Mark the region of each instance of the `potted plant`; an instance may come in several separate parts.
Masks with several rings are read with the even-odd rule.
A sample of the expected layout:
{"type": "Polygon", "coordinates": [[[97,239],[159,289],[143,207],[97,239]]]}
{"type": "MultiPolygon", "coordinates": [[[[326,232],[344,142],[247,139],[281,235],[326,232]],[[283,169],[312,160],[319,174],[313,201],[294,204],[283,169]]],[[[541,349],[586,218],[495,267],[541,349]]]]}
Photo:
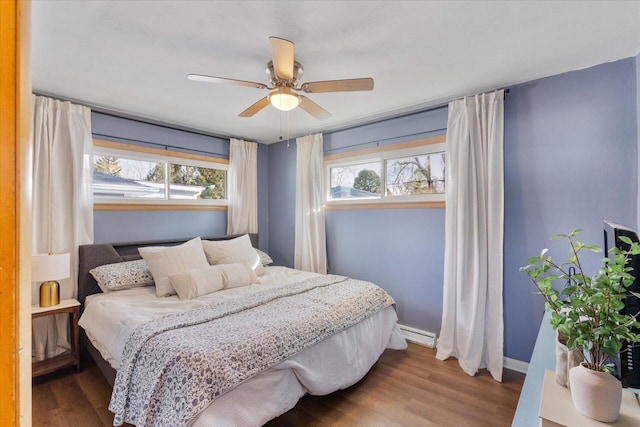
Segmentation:
{"type": "Polygon", "coordinates": [[[626,237],[618,237],[630,248],[624,251],[614,246],[603,260],[604,265],[595,275],[590,276],[585,273],[580,257],[582,251],[602,252],[598,246],[581,242],[575,237],[583,230],[575,230],[569,234],[554,235],[552,239],[563,238],[568,240],[570,252],[567,262],[555,263],[545,248],[539,256],[530,257],[521,271],[526,272],[540,295],[545,298],[545,309],[551,312],[551,323],[554,329],[567,338],[566,344],[569,350],[577,349],[586,359],[581,365],[570,370],[571,395],[577,410],[588,417],[605,422],[615,421],[619,414],[622,388],[620,383],[611,373],[615,358],[621,350],[623,341],[634,343],[640,341],[640,335],[634,332],[640,325],[635,315],[621,314],[625,298],[632,294],[639,298],[640,295],[626,289],[635,281],[627,264],[630,256],[640,254],[640,246],[626,237]],[[553,284],[559,281],[567,284],[561,289],[555,288],[553,284]]]}

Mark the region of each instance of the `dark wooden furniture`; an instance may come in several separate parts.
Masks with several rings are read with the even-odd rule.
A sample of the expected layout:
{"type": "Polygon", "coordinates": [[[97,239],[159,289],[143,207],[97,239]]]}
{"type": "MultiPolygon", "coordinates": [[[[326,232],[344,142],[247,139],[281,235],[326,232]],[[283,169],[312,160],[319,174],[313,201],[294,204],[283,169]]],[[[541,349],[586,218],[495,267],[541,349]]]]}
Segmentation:
{"type": "Polygon", "coordinates": [[[32,363],[32,377],[36,377],[42,375],[53,372],[59,369],[70,366],[75,366],[79,373],[81,368],[80,361],[79,328],[78,323],[80,302],[75,299],[62,300],[58,305],[48,307],[32,306],[31,311],[32,319],[47,316],[66,313],[69,315],[70,335],[70,343],[71,347],[70,351],[51,358],[32,363]]]}

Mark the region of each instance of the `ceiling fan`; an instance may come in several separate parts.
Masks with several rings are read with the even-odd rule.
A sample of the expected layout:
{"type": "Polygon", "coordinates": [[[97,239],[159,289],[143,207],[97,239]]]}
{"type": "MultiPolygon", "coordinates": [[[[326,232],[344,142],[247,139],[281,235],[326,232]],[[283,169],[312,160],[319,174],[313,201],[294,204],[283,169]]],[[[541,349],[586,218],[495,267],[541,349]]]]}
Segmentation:
{"type": "Polygon", "coordinates": [[[288,111],[298,107],[320,120],[330,118],[331,114],[307,97],[295,92],[314,93],[358,91],[364,91],[373,90],[374,82],[371,77],[363,78],[321,81],[300,83],[300,79],[303,73],[303,68],[301,64],[294,60],[294,42],[273,36],[269,37],[272,59],[267,65],[266,72],[270,77],[270,86],[262,83],[197,74],[189,74],[188,78],[195,81],[223,83],[269,90],[269,94],[256,102],[238,115],[240,117],[251,117],[270,104],[282,111],[288,111]]]}

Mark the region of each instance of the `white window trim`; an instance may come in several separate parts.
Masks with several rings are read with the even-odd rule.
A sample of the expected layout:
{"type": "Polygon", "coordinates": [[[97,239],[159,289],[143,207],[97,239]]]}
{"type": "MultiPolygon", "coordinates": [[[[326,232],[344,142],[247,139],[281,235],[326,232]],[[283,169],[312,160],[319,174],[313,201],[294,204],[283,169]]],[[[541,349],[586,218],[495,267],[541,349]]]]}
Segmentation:
{"type": "Polygon", "coordinates": [[[352,156],[345,157],[338,159],[325,161],[325,184],[326,188],[325,197],[325,202],[328,206],[351,205],[363,205],[370,204],[372,205],[402,203],[425,202],[445,202],[445,194],[403,195],[385,195],[384,192],[378,197],[370,197],[343,199],[331,199],[331,175],[330,171],[332,167],[345,166],[370,162],[381,162],[381,183],[382,189],[386,188],[386,160],[415,155],[422,155],[440,152],[444,151],[446,156],[446,142],[433,143],[394,150],[387,150],[376,153],[355,154],[352,156]]]}
{"type": "MultiPolygon", "coordinates": [[[[165,163],[165,176],[169,176],[167,169],[169,163],[176,164],[228,171],[228,164],[213,161],[211,162],[186,158],[181,156],[165,155],[108,147],[98,146],[94,146],[91,161],[92,169],[94,162],[94,158],[100,156],[105,156],[122,157],[127,159],[151,162],[165,163]]],[[[170,181],[165,184],[165,198],[161,199],[146,199],[109,197],[94,195],[94,204],[134,205],[149,206],[159,205],[172,206],[228,206],[228,199],[169,199],[170,187],[170,181]]],[[[227,188],[225,188],[225,195],[227,195],[227,188]]],[[[225,178],[225,186],[227,181],[225,178]]]]}

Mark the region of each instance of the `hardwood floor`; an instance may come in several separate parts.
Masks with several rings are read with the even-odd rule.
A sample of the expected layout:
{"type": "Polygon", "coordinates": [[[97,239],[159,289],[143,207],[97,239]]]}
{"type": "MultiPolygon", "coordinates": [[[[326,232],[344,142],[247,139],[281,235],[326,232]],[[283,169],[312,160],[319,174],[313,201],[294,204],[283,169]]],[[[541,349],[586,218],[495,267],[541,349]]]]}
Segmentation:
{"type": "MultiPolygon", "coordinates": [[[[267,427],[315,426],[510,426],[525,376],[505,369],[503,383],[496,383],[487,372],[482,371],[475,377],[470,377],[462,372],[456,360],[452,359],[443,362],[435,359],[435,350],[413,344],[405,351],[387,350],[365,378],[350,388],[324,396],[306,396],[300,400],[295,408],[268,423],[267,427]]],[[[113,417],[107,408],[111,391],[110,387],[95,364],[86,361],[81,374],[69,369],[35,379],[33,383],[33,426],[111,426],[113,417]]]]}

